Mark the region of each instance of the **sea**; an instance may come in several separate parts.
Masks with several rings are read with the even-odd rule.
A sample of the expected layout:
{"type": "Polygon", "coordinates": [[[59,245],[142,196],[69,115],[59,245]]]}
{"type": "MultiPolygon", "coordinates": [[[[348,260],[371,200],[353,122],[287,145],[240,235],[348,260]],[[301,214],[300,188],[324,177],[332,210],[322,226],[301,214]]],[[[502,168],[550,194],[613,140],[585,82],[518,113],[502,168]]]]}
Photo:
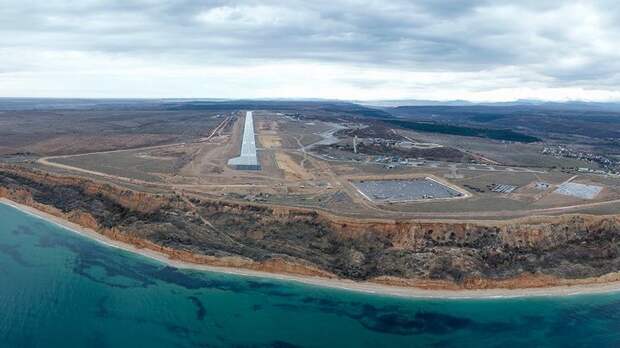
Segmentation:
{"type": "Polygon", "coordinates": [[[566,296],[477,299],[420,299],[371,294],[306,285],[291,281],[178,269],[148,258],[101,244],[40,218],[29,215],[0,203],[0,347],[349,347],[620,347],[620,293],[566,296]]]}

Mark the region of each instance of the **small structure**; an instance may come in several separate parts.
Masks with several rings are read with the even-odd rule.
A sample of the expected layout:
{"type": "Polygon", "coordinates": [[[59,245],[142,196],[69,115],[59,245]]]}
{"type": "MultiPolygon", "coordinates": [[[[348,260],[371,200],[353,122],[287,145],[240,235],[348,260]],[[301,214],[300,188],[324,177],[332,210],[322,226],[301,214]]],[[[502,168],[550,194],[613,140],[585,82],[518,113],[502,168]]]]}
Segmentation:
{"type": "Polygon", "coordinates": [[[517,189],[517,187],[513,185],[501,184],[495,184],[491,189],[492,192],[501,193],[511,193],[517,189]]]}
{"type": "Polygon", "coordinates": [[[240,156],[233,158],[228,161],[228,165],[238,170],[260,170],[261,168],[257,156],[254,127],[253,116],[252,110],[246,113],[241,147],[240,156]]]}

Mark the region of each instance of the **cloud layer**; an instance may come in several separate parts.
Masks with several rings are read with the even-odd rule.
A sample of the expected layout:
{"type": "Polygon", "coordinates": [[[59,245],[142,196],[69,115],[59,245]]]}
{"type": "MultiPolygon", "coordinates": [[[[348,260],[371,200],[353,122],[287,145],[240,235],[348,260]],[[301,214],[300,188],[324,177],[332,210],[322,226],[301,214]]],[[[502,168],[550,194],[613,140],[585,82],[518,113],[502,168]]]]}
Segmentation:
{"type": "Polygon", "coordinates": [[[112,97],[314,97],[352,99],[437,99],[508,100],[522,98],[608,100],[620,100],[620,5],[615,1],[462,1],[458,0],[378,1],[193,1],[189,0],[93,1],[54,0],[26,2],[10,0],[0,7],[0,96],[112,97]]]}

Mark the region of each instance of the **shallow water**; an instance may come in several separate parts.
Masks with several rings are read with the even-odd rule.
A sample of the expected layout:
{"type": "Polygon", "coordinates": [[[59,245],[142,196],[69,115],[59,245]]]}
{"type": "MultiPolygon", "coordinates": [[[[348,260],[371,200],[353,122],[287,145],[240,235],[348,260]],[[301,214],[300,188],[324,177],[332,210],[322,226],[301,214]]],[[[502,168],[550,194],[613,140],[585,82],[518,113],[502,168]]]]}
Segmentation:
{"type": "Polygon", "coordinates": [[[207,272],[179,270],[146,258],[100,244],[0,203],[0,347],[226,347],[230,346],[253,347],[389,347],[436,346],[440,347],[583,346],[620,347],[620,293],[561,297],[476,300],[425,300],[378,296],[311,286],[288,282],[207,272]]]}

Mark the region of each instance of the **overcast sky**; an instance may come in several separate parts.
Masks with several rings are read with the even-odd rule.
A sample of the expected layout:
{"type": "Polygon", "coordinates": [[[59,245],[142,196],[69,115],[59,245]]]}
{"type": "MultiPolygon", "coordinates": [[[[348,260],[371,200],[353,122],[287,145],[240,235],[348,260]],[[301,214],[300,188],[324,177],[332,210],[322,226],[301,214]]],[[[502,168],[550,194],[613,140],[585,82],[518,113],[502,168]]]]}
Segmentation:
{"type": "Polygon", "coordinates": [[[620,101],[620,4],[617,0],[593,1],[514,0],[474,1],[444,0],[390,1],[238,1],[144,0],[140,1],[0,0],[0,96],[69,97],[172,97],[274,98],[405,99],[497,101],[521,99],[620,101]]]}

